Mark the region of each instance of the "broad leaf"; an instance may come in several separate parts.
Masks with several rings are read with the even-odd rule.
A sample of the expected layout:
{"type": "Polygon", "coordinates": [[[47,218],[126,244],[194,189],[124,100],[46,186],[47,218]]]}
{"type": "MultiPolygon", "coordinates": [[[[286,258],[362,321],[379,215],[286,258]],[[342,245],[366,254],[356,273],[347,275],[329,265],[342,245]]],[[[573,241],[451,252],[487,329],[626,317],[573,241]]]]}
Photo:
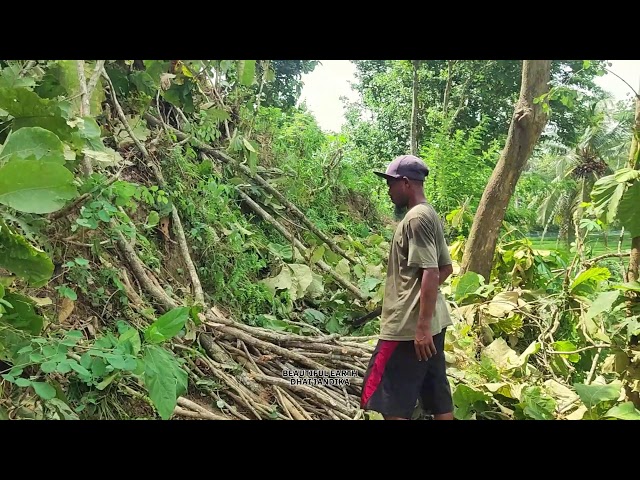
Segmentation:
{"type": "Polygon", "coordinates": [[[33,303],[30,298],[16,293],[10,293],[5,295],[3,299],[12,305],[12,308],[6,307],[6,313],[2,315],[1,320],[9,324],[14,328],[28,332],[34,336],[39,335],[42,329],[44,321],[43,317],[39,315],[35,312],[33,303]]]}
{"type": "Polygon", "coordinates": [[[465,273],[457,279],[455,287],[455,301],[458,302],[463,299],[467,296],[473,293],[481,286],[482,282],[482,277],[476,273],[471,271],[465,273]]]}
{"type": "Polygon", "coordinates": [[[592,267],[578,275],[573,281],[570,286],[570,291],[575,294],[588,293],[592,293],[597,285],[598,282],[606,280],[610,277],[610,272],[607,268],[601,267],[592,267]]]}
{"type": "Polygon", "coordinates": [[[613,175],[599,179],[594,185],[591,194],[594,209],[598,218],[607,224],[611,224],[617,217],[618,206],[625,189],[625,184],[618,182],[613,175]]]}
{"type": "Polygon", "coordinates": [[[597,384],[586,385],[579,383],[573,385],[582,402],[587,408],[591,409],[598,404],[604,401],[609,401],[616,400],[620,396],[621,382],[619,381],[614,381],[607,385],[597,384]]]}
{"type": "Polygon", "coordinates": [[[620,296],[620,291],[608,291],[606,292],[601,292],[594,300],[586,314],[586,319],[588,320],[592,319],[601,313],[609,311],[620,296]]]}
{"type": "Polygon", "coordinates": [[[636,181],[632,186],[627,189],[619,203],[618,210],[618,218],[622,224],[629,233],[632,238],[640,236],[640,216],[637,211],[640,204],[640,181],[636,181]]]}
{"type": "Polygon", "coordinates": [[[527,417],[538,420],[549,420],[554,419],[554,412],[556,405],[554,399],[543,392],[541,388],[537,386],[532,387],[527,387],[522,390],[520,406],[527,417]]]}
{"type": "Polygon", "coordinates": [[[11,158],[18,158],[25,159],[32,157],[39,161],[52,162],[63,165],[65,162],[63,142],[53,133],[40,127],[30,127],[20,129],[14,132],[10,133],[0,153],[0,165],[4,164],[11,158]]]}
{"type": "Polygon", "coordinates": [[[293,254],[293,250],[291,244],[283,245],[273,243],[269,243],[268,246],[269,250],[277,256],[283,259],[287,260],[291,260],[293,254]]]}
{"type": "Polygon", "coordinates": [[[0,219],[0,267],[5,269],[23,278],[29,282],[31,286],[38,287],[46,284],[53,274],[54,266],[50,258],[45,253],[31,245],[20,235],[12,230],[0,219]]]}
{"type": "Polygon", "coordinates": [[[623,420],[640,420],[640,411],[634,407],[633,402],[627,402],[615,406],[608,410],[604,416],[605,417],[611,417],[623,420]]]}
{"type": "MultiPolygon", "coordinates": [[[[571,352],[577,350],[577,347],[571,341],[557,341],[553,343],[553,347],[555,351],[562,352],[566,351],[567,352],[571,352]]],[[[562,355],[570,361],[574,363],[578,362],[580,359],[579,353],[574,353],[572,354],[562,355]]]]}
{"type": "Polygon", "coordinates": [[[186,321],[189,317],[189,307],[177,307],[168,312],[163,315],[145,330],[145,339],[152,343],[159,343],[170,339],[178,333],[184,326],[186,321]]]}
{"type": "Polygon", "coordinates": [[[35,391],[37,395],[39,395],[42,399],[46,400],[50,400],[56,396],[56,392],[55,388],[47,383],[43,382],[32,382],[31,384],[35,391]]]}
{"type": "Polygon", "coordinates": [[[238,78],[241,84],[246,86],[250,86],[253,82],[255,75],[255,68],[256,60],[238,60],[238,78]]]}
{"type": "Polygon", "coordinates": [[[73,173],[63,166],[56,163],[39,161],[32,157],[28,159],[13,158],[0,168],[0,203],[22,212],[44,214],[53,212],[63,207],[67,201],[77,196],[73,173]]]}
{"type": "Polygon", "coordinates": [[[457,420],[466,420],[471,419],[474,411],[483,410],[486,408],[486,402],[490,400],[491,397],[482,392],[463,384],[458,384],[452,396],[455,407],[454,410],[454,415],[457,420]]]}
{"type": "Polygon", "coordinates": [[[186,392],[187,388],[187,373],[181,369],[176,360],[169,352],[157,346],[150,346],[146,348],[144,359],[145,366],[144,381],[150,397],[162,419],[166,420],[170,418],[176,406],[178,397],[186,392]]]}

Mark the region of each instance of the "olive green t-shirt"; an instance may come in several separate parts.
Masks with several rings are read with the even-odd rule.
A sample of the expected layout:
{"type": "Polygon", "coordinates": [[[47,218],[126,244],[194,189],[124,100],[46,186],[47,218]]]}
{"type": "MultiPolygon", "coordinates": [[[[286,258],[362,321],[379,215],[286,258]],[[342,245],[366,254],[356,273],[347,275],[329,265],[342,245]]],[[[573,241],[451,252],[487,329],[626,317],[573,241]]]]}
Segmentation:
{"type": "MultiPolygon", "coordinates": [[[[380,324],[380,338],[386,340],[414,340],[420,305],[421,269],[444,266],[452,263],[444,236],[442,224],[433,207],[427,203],[422,203],[411,208],[397,226],[391,244],[380,324]]],[[[444,297],[438,288],[435,310],[431,321],[432,335],[440,333],[442,329],[452,323],[444,297]]]]}

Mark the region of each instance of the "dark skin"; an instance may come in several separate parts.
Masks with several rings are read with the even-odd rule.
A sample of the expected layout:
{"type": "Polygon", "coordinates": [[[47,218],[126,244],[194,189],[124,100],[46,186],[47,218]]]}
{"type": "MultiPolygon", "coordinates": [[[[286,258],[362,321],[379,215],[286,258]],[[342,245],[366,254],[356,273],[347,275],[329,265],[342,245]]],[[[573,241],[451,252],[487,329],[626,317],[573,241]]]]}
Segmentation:
{"type": "MultiPolygon", "coordinates": [[[[414,342],[415,351],[419,361],[426,361],[437,353],[431,330],[431,321],[433,316],[439,286],[452,274],[453,270],[451,264],[437,268],[431,268],[421,269],[419,273],[421,281],[419,315],[414,342]]],[[[403,177],[395,180],[387,179],[388,193],[397,211],[408,210],[421,203],[426,202],[423,187],[423,183],[403,177]]],[[[453,412],[441,414],[433,416],[437,420],[453,420],[453,412]]],[[[389,417],[386,419],[404,419],[397,417],[389,417]]]]}

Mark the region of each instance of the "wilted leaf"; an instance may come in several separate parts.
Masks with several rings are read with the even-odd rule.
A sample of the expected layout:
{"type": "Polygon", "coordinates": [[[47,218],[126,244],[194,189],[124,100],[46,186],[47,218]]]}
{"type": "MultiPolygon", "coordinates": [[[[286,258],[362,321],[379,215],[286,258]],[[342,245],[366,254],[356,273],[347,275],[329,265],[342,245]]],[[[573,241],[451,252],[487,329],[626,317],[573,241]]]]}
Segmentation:
{"type": "Polygon", "coordinates": [[[74,301],[65,296],[62,299],[61,305],[58,317],[58,321],[61,323],[65,322],[69,317],[73,311],[75,305],[74,301]]]}
{"type": "Polygon", "coordinates": [[[499,338],[495,340],[482,351],[482,355],[487,357],[492,360],[496,367],[501,370],[507,370],[518,367],[521,363],[519,357],[515,351],[509,347],[503,338],[499,338]]]}
{"type": "Polygon", "coordinates": [[[107,148],[103,151],[97,151],[84,148],[82,152],[85,156],[91,160],[94,165],[99,165],[103,167],[114,166],[119,164],[123,159],[121,155],[116,151],[110,148],[107,148]]]}
{"type": "Polygon", "coordinates": [[[341,276],[345,278],[349,278],[350,273],[350,269],[348,260],[344,258],[342,258],[337,264],[335,268],[336,272],[341,276]]]}
{"type": "Polygon", "coordinates": [[[518,300],[519,296],[517,292],[510,291],[508,292],[502,292],[494,296],[494,297],[488,305],[487,310],[490,315],[498,318],[507,316],[509,313],[518,308],[518,300]]]}

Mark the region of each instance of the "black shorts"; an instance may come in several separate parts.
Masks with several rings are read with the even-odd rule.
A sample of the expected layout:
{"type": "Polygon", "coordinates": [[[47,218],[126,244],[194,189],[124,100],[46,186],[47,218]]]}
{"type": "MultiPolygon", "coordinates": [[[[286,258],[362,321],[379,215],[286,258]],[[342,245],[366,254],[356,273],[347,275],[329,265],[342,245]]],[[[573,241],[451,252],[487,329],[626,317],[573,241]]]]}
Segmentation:
{"type": "Polygon", "coordinates": [[[361,397],[361,408],[375,411],[384,415],[411,419],[419,400],[424,411],[430,414],[442,414],[452,412],[453,406],[450,387],[446,374],[446,367],[444,351],[444,344],[446,329],[443,330],[433,338],[437,353],[427,361],[419,361],[416,355],[414,341],[399,341],[379,340],[370,360],[364,379],[361,397]]]}

